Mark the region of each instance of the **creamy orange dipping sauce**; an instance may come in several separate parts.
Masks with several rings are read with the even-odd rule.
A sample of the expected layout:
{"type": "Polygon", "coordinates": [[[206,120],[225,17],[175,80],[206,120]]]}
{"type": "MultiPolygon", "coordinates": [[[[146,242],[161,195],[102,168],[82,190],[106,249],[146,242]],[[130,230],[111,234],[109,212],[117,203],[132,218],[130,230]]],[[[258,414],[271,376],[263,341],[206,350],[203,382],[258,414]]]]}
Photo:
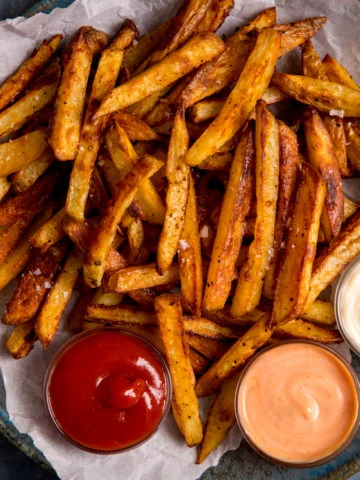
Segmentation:
{"type": "Polygon", "coordinates": [[[275,459],[291,463],[311,463],[331,455],[342,446],[352,432],[357,422],[358,404],[357,387],[353,378],[347,367],[333,354],[319,346],[303,342],[282,344],[266,351],[257,357],[244,374],[236,398],[238,420],[251,443],[262,452],[275,459]]]}

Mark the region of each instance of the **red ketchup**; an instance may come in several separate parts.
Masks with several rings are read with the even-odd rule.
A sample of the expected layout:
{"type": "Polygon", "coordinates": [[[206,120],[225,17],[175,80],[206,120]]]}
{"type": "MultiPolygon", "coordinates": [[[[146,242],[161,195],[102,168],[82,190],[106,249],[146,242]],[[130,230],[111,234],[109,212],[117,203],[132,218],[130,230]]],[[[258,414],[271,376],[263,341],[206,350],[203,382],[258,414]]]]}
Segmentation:
{"type": "Polygon", "coordinates": [[[48,371],[46,385],[46,401],[51,416],[62,433],[79,446],[97,452],[111,452],[126,449],[143,441],[155,431],[165,414],[170,402],[170,380],[164,361],[150,345],[138,337],[114,330],[105,330],[88,332],[66,347],[54,360],[48,371]]]}

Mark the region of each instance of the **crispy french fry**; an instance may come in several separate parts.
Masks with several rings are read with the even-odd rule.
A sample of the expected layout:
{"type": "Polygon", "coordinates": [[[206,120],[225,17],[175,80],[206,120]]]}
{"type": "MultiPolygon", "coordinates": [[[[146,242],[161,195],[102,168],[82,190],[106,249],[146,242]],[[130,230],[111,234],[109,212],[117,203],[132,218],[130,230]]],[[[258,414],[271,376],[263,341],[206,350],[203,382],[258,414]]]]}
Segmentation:
{"type": "Polygon", "coordinates": [[[12,185],[7,179],[6,177],[1,177],[0,180],[0,202],[2,201],[9,191],[12,185]]]}
{"type": "Polygon", "coordinates": [[[95,116],[95,118],[105,115],[124,108],[137,102],[151,94],[164,88],[191,71],[220,53],[224,48],[223,42],[216,35],[206,32],[194,36],[182,47],[124,84],[114,89],[110,94],[106,96],[95,116]]]}
{"type": "Polygon", "coordinates": [[[281,252],[285,244],[286,228],[286,224],[290,215],[293,204],[298,170],[298,151],[299,151],[297,138],[290,128],[286,126],[283,122],[279,122],[279,139],[280,153],[279,176],[279,190],[277,212],[275,222],[274,243],[272,248],[271,257],[268,270],[267,270],[264,282],[264,295],[269,298],[273,298],[275,293],[275,286],[280,264],[281,252]]]}
{"type": "Polygon", "coordinates": [[[38,249],[43,252],[47,251],[51,247],[65,236],[65,232],[63,228],[63,222],[65,218],[65,211],[63,207],[30,238],[30,243],[33,247],[38,249]]]}
{"type": "Polygon", "coordinates": [[[135,258],[139,255],[144,243],[144,231],[142,222],[140,218],[133,218],[128,227],[127,235],[128,237],[128,241],[131,252],[135,258]]]}
{"type": "Polygon", "coordinates": [[[195,376],[198,376],[204,373],[205,371],[209,366],[209,360],[205,358],[205,357],[195,350],[191,348],[189,350],[189,357],[191,366],[195,376]]]}
{"type": "Polygon", "coordinates": [[[149,178],[164,164],[153,157],[146,155],[136,164],[136,169],[128,173],[124,179],[118,185],[118,190],[117,194],[108,205],[104,215],[101,220],[99,227],[96,231],[85,257],[84,266],[84,277],[88,286],[99,286],[106,267],[106,259],[110,250],[111,244],[115,236],[118,224],[133,200],[136,193],[144,180],[149,178]]]}
{"type": "Polygon", "coordinates": [[[360,89],[359,85],[356,83],[346,69],[338,62],[328,54],[323,58],[323,64],[325,68],[326,73],[330,81],[342,84],[355,89],[360,89]]]}
{"type": "Polygon", "coordinates": [[[74,334],[78,333],[82,331],[82,324],[86,314],[86,310],[89,304],[92,300],[94,296],[94,290],[91,289],[87,291],[80,294],[76,301],[74,306],[69,314],[67,318],[67,326],[69,331],[74,334]]]}
{"type": "Polygon", "coordinates": [[[179,282],[179,272],[177,264],[171,265],[167,271],[162,275],[158,274],[154,263],[140,266],[135,266],[124,268],[106,278],[104,286],[107,291],[119,292],[120,293],[125,293],[132,290],[136,290],[144,288],[148,288],[160,285],[175,284],[179,282]]]}
{"type": "Polygon", "coordinates": [[[358,210],[359,206],[359,205],[355,203],[348,199],[349,198],[344,197],[344,221],[345,221],[354,213],[358,210]]]}
{"type": "Polygon", "coordinates": [[[52,286],[52,281],[59,268],[68,246],[68,242],[66,241],[56,245],[43,254],[39,252],[34,254],[18,284],[13,296],[7,304],[5,312],[2,319],[3,324],[15,325],[29,321],[35,316],[40,307],[42,302],[48,291],[52,286]]]}
{"type": "Polygon", "coordinates": [[[223,441],[230,430],[234,425],[236,421],[234,402],[235,392],[239,379],[239,375],[234,375],[226,380],[225,380],[220,390],[210,407],[204,429],[204,436],[199,451],[196,463],[201,464],[210,453],[223,441]]]}
{"type": "Polygon", "coordinates": [[[203,306],[204,310],[215,310],[223,308],[228,297],[235,271],[235,265],[240,249],[245,228],[245,218],[249,212],[254,189],[255,145],[253,128],[247,128],[244,133],[235,153],[223,201],[210,263],[204,295],[203,306]]]}
{"type": "MultiPolygon", "coordinates": [[[[117,117],[115,116],[114,123],[108,131],[106,135],[106,141],[107,149],[110,154],[112,160],[116,166],[117,172],[110,172],[109,177],[116,178],[117,182],[121,181],[134,167],[138,160],[138,156],[127,135],[123,129],[117,122],[117,117]]],[[[165,208],[163,203],[156,190],[150,180],[146,179],[135,196],[135,200],[139,205],[143,214],[142,219],[157,224],[163,224],[165,215],[165,208]]],[[[106,161],[104,166],[109,165],[106,161]]],[[[115,186],[114,191],[117,190],[115,186]]]]}
{"type": "Polygon", "coordinates": [[[102,50],[106,46],[108,39],[106,34],[91,27],[81,27],[68,46],[63,55],[63,71],[55,102],[51,133],[49,141],[56,157],[60,160],[73,160],[76,156],[79,144],[81,123],[84,105],[87,83],[90,71],[91,63],[94,55],[102,50]]]}
{"type": "Polygon", "coordinates": [[[274,73],[272,80],[273,84],[290,96],[301,102],[317,108],[328,113],[332,110],[342,110],[344,116],[360,116],[360,91],[331,81],[315,79],[299,75],[291,75],[284,73],[274,73]]]}
{"type": "Polygon", "coordinates": [[[35,321],[31,320],[23,324],[16,326],[7,341],[6,346],[10,354],[16,359],[25,358],[29,354],[33,347],[37,337],[34,329],[35,321]]]}
{"type": "Polygon", "coordinates": [[[265,345],[272,335],[273,330],[269,326],[269,314],[264,314],[246,333],[237,340],[235,344],[230,347],[225,354],[204,373],[198,380],[195,387],[196,394],[201,397],[209,395],[218,389],[225,379],[229,377],[238,371],[244,363],[248,359],[255,354],[256,350],[265,345]]]}
{"type": "Polygon", "coordinates": [[[100,321],[111,324],[118,324],[125,323],[147,325],[156,325],[156,318],[155,313],[151,311],[147,311],[142,308],[131,305],[109,305],[89,304],[86,313],[88,321],[94,320],[98,322],[100,321]]]}
{"type": "Polygon", "coordinates": [[[303,319],[311,322],[330,327],[335,325],[336,321],[335,319],[334,306],[331,302],[324,301],[318,299],[308,306],[301,315],[303,319]]]}
{"type": "Polygon", "coordinates": [[[57,277],[55,282],[46,299],[36,319],[35,330],[40,341],[47,349],[52,342],[59,325],[64,310],[70,299],[77,278],[81,270],[83,259],[83,253],[75,246],[70,253],[66,260],[63,268],[57,277]]]}
{"type": "Polygon", "coordinates": [[[276,325],[301,314],[304,309],[309,293],[313,264],[315,256],[321,212],[323,207],[325,194],[325,186],[319,174],[308,164],[304,164],[301,171],[299,184],[296,196],[292,221],[286,243],[285,251],[276,286],[273,310],[271,319],[272,325],[276,325]]]}
{"type": "Polygon", "coordinates": [[[146,123],[142,120],[136,117],[132,114],[125,111],[121,111],[116,113],[116,120],[118,124],[125,130],[131,141],[147,141],[158,140],[161,138],[158,133],[154,130],[146,123]]]}
{"type": "Polygon", "coordinates": [[[37,112],[51,103],[55,96],[58,81],[60,74],[60,67],[58,66],[57,74],[43,80],[40,85],[36,85],[31,89],[15,103],[10,106],[5,110],[0,113],[0,137],[2,137],[16,131],[31,119],[37,112]]]}
{"type": "Polygon", "coordinates": [[[10,142],[4,143],[0,145],[0,177],[6,176],[21,169],[22,168],[30,164],[44,153],[47,147],[47,142],[45,130],[40,129],[24,135],[10,142]]]}
{"type": "Polygon", "coordinates": [[[297,22],[293,22],[276,25],[273,28],[281,33],[281,44],[279,54],[279,56],[282,56],[312,37],[325,25],[327,18],[323,16],[323,17],[306,18],[297,22]]]}
{"type": "Polygon", "coordinates": [[[265,29],[260,32],[255,46],[247,61],[245,66],[234,88],[227,99],[220,113],[207,129],[193,145],[187,153],[186,160],[189,165],[194,166],[201,164],[206,158],[216,152],[228,141],[234,136],[237,131],[243,127],[255,105],[257,100],[263,95],[270,81],[278,55],[278,51],[280,42],[280,34],[269,29],[265,29]]]}
{"type": "Polygon", "coordinates": [[[234,5],[234,0],[212,0],[212,1],[209,7],[206,11],[205,14],[197,28],[197,32],[205,31],[209,31],[216,32],[230,12],[234,5]]]}
{"type": "Polygon", "coordinates": [[[325,201],[321,219],[321,224],[326,240],[328,241],[337,236],[340,230],[343,219],[344,205],[344,198],[341,177],[336,159],[334,154],[333,145],[329,135],[319,115],[316,110],[313,108],[306,111],[304,121],[304,129],[309,161],[320,174],[326,186],[325,201]]]}
{"type": "Polygon", "coordinates": [[[346,139],[344,127],[344,123],[340,117],[334,116],[330,116],[326,115],[323,120],[325,126],[327,130],[332,141],[333,147],[333,151],[335,156],[339,171],[342,177],[351,177],[353,172],[351,166],[347,158],[347,152],[346,139]]]}
{"type": "Polygon", "coordinates": [[[224,326],[207,319],[203,317],[191,317],[183,316],[184,329],[187,334],[192,334],[199,335],[203,337],[219,339],[227,339],[238,338],[244,333],[241,329],[234,327],[224,326]]]}
{"type": "Polygon", "coordinates": [[[91,303],[99,305],[112,306],[120,305],[123,301],[124,295],[120,293],[108,292],[109,293],[104,292],[102,288],[100,286],[96,291],[91,303]]]}
{"type": "Polygon", "coordinates": [[[278,123],[267,108],[263,101],[259,101],[256,107],[255,141],[256,149],[256,184],[257,214],[253,241],[250,246],[247,259],[241,269],[230,313],[234,316],[240,316],[254,309],[260,301],[266,271],[269,266],[274,239],[275,222],[279,180],[279,130],[278,123]]]}
{"type": "Polygon", "coordinates": [[[193,373],[189,362],[188,351],[185,343],[182,319],[182,312],[180,299],[176,295],[164,294],[156,298],[155,303],[155,310],[165,354],[169,367],[173,385],[173,401],[175,402],[177,410],[176,420],[188,446],[192,446],[201,442],[202,438],[202,426],[200,418],[198,400],[195,394],[193,383],[193,373]]]}
{"type": "Polygon", "coordinates": [[[190,333],[186,333],[186,340],[189,345],[198,352],[211,361],[216,361],[220,359],[230,347],[230,344],[221,339],[212,338],[190,333]]]}
{"type": "Polygon", "coordinates": [[[347,156],[351,164],[356,170],[360,170],[360,133],[354,129],[351,122],[343,122],[346,139],[346,150],[347,156]]]}
{"type": "Polygon", "coordinates": [[[275,332],[276,336],[306,339],[315,341],[326,344],[341,343],[343,340],[338,330],[332,329],[327,329],[299,319],[294,319],[277,326],[275,332]]]}
{"type": "Polygon", "coordinates": [[[306,76],[319,79],[328,80],[325,68],[320,57],[317,53],[312,44],[311,40],[306,40],[301,47],[301,60],[302,74],[306,76]]]}
{"type": "Polygon", "coordinates": [[[16,248],[9,254],[0,266],[0,289],[2,289],[10,283],[24,268],[30,257],[31,245],[29,241],[32,235],[45,223],[46,223],[53,213],[53,208],[50,206],[41,213],[40,216],[36,217],[29,229],[25,232],[16,248]]]}
{"type": "Polygon", "coordinates": [[[54,53],[59,44],[62,39],[62,35],[57,34],[48,40],[44,40],[38,50],[35,50],[31,56],[21,65],[15,73],[8,78],[0,88],[0,111],[9,104],[24,90],[34,77],[38,74],[54,53]]]}
{"type": "Polygon", "coordinates": [[[184,226],[180,236],[182,243],[179,244],[178,253],[179,270],[180,278],[182,300],[183,308],[195,315],[200,315],[201,311],[203,288],[203,274],[201,252],[201,248],[197,215],[196,195],[194,183],[192,176],[190,174],[189,191],[185,215],[184,226]],[[187,247],[182,249],[181,245],[187,247]]]}
{"type": "Polygon", "coordinates": [[[229,172],[234,157],[233,152],[229,151],[227,152],[219,152],[212,155],[199,165],[198,168],[205,170],[218,171],[222,171],[229,172]]]}
{"type": "Polygon", "coordinates": [[[38,180],[53,163],[55,159],[53,153],[50,148],[47,148],[41,156],[29,164],[14,173],[11,178],[14,190],[17,194],[25,191],[38,180]]]}
{"type": "MultiPolygon", "coordinates": [[[[85,220],[85,222],[77,222],[66,218],[63,222],[63,227],[65,231],[72,241],[84,252],[86,251],[90,240],[91,242],[95,234],[95,228],[89,221],[85,220]]],[[[105,262],[105,270],[110,272],[118,270],[127,266],[127,262],[123,256],[112,246],[111,246],[105,262]]]]}
{"type": "Polygon", "coordinates": [[[166,172],[169,184],[166,196],[166,211],[164,224],[159,239],[157,251],[157,267],[160,274],[162,274],[168,269],[172,262],[179,244],[181,250],[180,236],[184,225],[186,207],[189,189],[190,173],[190,167],[184,161],[188,148],[189,139],[186,127],[185,118],[185,113],[183,109],[179,109],[176,114],[171,135],[166,166],[166,172]]]}
{"type": "Polygon", "coordinates": [[[336,277],[348,264],[354,257],[360,253],[360,212],[356,211],[347,221],[339,234],[328,246],[323,249],[314,262],[310,285],[309,295],[305,307],[306,310],[312,304],[317,297],[336,277]]]}
{"type": "Polygon", "coordinates": [[[71,175],[68,193],[66,201],[66,211],[69,216],[79,221],[84,220],[86,202],[89,192],[91,177],[101,141],[101,135],[106,123],[106,117],[96,120],[91,119],[101,101],[114,87],[120,69],[124,54],[124,49],[129,46],[137,35],[137,30],[134,23],[128,20],[112,42],[109,47],[102,52],[94,79],[87,109],[84,123],[81,129],[78,152],[76,156],[75,161],[71,175]]]}

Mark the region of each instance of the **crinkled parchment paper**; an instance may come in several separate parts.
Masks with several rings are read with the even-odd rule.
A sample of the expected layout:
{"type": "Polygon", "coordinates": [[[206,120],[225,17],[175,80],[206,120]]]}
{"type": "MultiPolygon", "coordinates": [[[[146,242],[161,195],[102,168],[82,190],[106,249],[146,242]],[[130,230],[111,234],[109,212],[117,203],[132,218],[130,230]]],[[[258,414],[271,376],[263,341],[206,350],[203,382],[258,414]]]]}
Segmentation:
{"type": "MultiPolygon", "coordinates": [[[[222,454],[227,450],[237,448],[241,440],[238,430],[234,428],[224,443],[200,466],[194,464],[196,450],[187,448],[170,415],[163,426],[149,442],[135,450],[124,454],[104,456],[90,454],[77,449],[66,442],[57,432],[45,415],[42,397],[42,383],[47,364],[56,350],[70,336],[65,332],[59,332],[52,347],[46,353],[38,344],[28,358],[16,361],[9,356],[4,346],[10,329],[0,325],[0,372],[4,378],[7,395],[7,407],[11,419],[20,432],[29,434],[37,447],[42,451],[53,466],[62,480],[135,479],[149,478],[178,480],[195,479],[209,466],[217,464],[222,454]]],[[[111,34],[115,33],[125,18],[133,18],[142,34],[173,14],[179,6],[179,0],[78,0],[66,9],[56,9],[50,15],[39,14],[29,19],[20,18],[0,23],[0,83],[39,45],[41,40],[57,33],[62,33],[67,41],[81,25],[91,25],[111,34]]],[[[328,16],[328,23],[313,42],[321,55],[328,52],[333,55],[347,67],[356,80],[360,82],[360,52],[358,40],[360,32],[360,2],[356,0],[276,0],[235,0],[235,6],[219,33],[227,34],[265,8],[277,4],[279,22],[301,19],[305,17],[324,15],[328,16]]],[[[298,68],[298,53],[290,55],[281,65],[281,70],[291,65],[292,71],[298,68]]],[[[4,304],[10,293],[10,288],[0,294],[0,304],[4,304]]]]}

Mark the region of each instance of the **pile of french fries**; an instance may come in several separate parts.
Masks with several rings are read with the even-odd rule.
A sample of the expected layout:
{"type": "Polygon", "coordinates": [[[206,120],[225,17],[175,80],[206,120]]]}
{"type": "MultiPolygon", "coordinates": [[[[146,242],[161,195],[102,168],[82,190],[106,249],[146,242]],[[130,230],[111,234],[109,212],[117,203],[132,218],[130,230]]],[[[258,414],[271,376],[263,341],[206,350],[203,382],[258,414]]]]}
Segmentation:
{"type": "Polygon", "coordinates": [[[175,16],[139,39],[135,23],[127,20],[113,39],[91,27],[81,27],[61,54],[57,52],[61,34],[45,41],[0,88],[0,289],[18,277],[17,286],[1,321],[14,327],[6,346],[15,359],[26,357],[37,341],[49,348],[74,289],[80,294],[66,324],[72,332],[107,326],[121,328],[144,336],[164,352],[173,380],[173,413],[188,446],[200,445],[198,459],[199,464],[221,442],[235,422],[233,401],[238,375],[247,360],[262,347],[283,338],[300,338],[332,343],[343,341],[335,327],[333,303],[317,298],[360,251],[360,211],[343,195],[342,178],[356,176],[360,161],[360,88],[341,64],[327,54],[322,61],[310,40],[324,25],[327,18],[321,17],[277,25],[275,8],[267,9],[223,41],[215,33],[233,6],[233,0],[186,0],[175,16]],[[278,59],[300,45],[302,76],[275,72],[278,59]],[[198,398],[217,392],[204,427],[200,417],[198,398]],[[291,122],[276,118],[268,106],[283,101],[291,112],[291,122]]]}

